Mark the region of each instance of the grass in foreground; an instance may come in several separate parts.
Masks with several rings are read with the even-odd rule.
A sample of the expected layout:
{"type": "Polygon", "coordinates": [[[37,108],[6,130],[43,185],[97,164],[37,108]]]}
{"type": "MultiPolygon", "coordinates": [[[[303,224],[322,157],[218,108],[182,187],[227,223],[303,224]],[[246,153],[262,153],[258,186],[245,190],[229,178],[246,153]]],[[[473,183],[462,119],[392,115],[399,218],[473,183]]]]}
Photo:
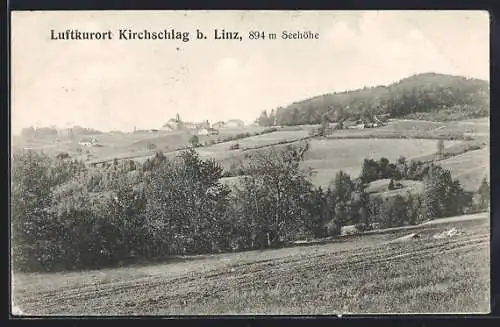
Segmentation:
{"type": "Polygon", "coordinates": [[[16,275],[15,303],[28,314],[159,314],[164,315],[191,314],[299,314],[378,313],[428,313],[489,312],[489,220],[483,219],[424,226],[416,231],[421,237],[400,243],[386,243],[410,232],[406,231],[356,237],[334,243],[274,250],[197,257],[185,262],[142,267],[133,267],[80,273],[16,275]],[[463,234],[444,239],[434,239],[433,235],[452,228],[458,228],[463,234]]]}

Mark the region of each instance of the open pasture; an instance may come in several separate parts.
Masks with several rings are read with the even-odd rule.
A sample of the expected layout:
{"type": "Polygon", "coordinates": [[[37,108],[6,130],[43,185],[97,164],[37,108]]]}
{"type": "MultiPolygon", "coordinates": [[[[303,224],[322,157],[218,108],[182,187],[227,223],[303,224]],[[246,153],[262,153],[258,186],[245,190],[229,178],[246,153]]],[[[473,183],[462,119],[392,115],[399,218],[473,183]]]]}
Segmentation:
{"type": "Polygon", "coordinates": [[[485,177],[489,177],[490,172],[490,168],[489,164],[490,160],[489,153],[489,148],[485,148],[478,150],[470,151],[457,156],[446,159],[438,162],[443,168],[450,170],[453,178],[457,178],[466,191],[477,191],[483,178],[485,177]]]}
{"type": "Polygon", "coordinates": [[[239,148],[243,150],[250,149],[278,144],[284,142],[292,142],[303,138],[308,136],[308,132],[304,130],[297,131],[279,131],[253,136],[248,137],[236,140],[212,145],[213,146],[206,147],[202,150],[217,152],[233,151],[228,149],[235,144],[239,144],[239,148]]]}
{"type": "MultiPolygon", "coordinates": [[[[313,177],[314,185],[328,185],[338,171],[342,170],[348,173],[353,177],[358,177],[362,166],[363,160],[366,158],[378,160],[383,156],[392,162],[403,156],[410,160],[415,157],[419,157],[425,155],[434,153],[437,148],[437,144],[435,140],[410,139],[392,139],[388,140],[380,139],[361,139],[329,140],[315,139],[310,141],[310,149],[305,156],[304,166],[309,166],[318,172],[313,177]]],[[[459,141],[445,141],[445,148],[459,143],[459,141]]]]}
{"type": "Polygon", "coordinates": [[[489,121],[486,117],[482,119],[444,122],[436,122],[420,120],[396,119],[391,120],[383,126],[375,128],[355,129],[345,129],[335,131],[327,137],[332,139],[357,138],[412,138],[435,139],[441,138],[446,139],[462,139],[467,136],[471,137],[482,136],[489,131],[489,121]]]}
{"type": "MultiPolygon", "coordinates": [[[[388,140],[382,139],[345,139],[341,140],[321,139],[313,139],[309,141],[310,147],[309,151],[305,154],[305,159],[301,166],[313,168],[314,173],[312,179],[314,185],[327,187],[334,178],[337,172],[341,170],[349,174],[352,178],[358,177],[361,171],[363,160],[367,158],[379,160],[382,156],[393,162],[401,156],[405,156],[408,161],[414,158],[420,158],[424,156],[432,155],[437,150],[437,142],[433,140],[411,139],[392,139],[388,140]]],[[[236,164],[240,161],[245,161],[245,153],[252,153],[252,151],[245,151],[237,150],[213,152],[205,152],[206,149],[200,149],[199,151],[204,158],[213,157],[220,162],[225,169],[229,169],[232,163],[236,164]]],[[[445,141],[445,148],[456,146],[462,141],[445,141]]],[[[405,193],[410,189],[404,188],[400,190],[395,190],[388,193],[386,195],[405,193]]],[[[216,149],[216,146],[210,148],[216,149]]]]}

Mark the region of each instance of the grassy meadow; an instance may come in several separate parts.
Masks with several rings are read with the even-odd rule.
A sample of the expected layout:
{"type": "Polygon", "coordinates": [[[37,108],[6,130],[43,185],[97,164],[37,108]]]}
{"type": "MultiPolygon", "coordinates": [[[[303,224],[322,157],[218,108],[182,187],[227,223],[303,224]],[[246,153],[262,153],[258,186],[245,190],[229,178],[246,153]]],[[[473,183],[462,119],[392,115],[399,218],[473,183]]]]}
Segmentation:
{"type": "MultiPolygon", "coordinates": [[[[315,185],[321,185],[326,186],[335,176],[338,171],[342,170],[355,177],[359,176],[363,160],[369,158],[377,160],[384,156],[392,162],[403,156],[410,160],[417,157],[430,154],[435,153],[437,148],[437,144],[435,140],[416,139],[359,139],[325,140],[319,139],[310,141],[310,150],[306,153],[305,158],[304,165],[313,168],[316,172],[313,181],[315,185]]],[[[448,147],[459,143],[461,141],[446,141],[444,146],[448,147]]]]}
{"type": "Polygon", "coordinates": [[[476,191],[484,177],[490,175],[489,156],[489,148],[484,148],[479,150],[471,151],[440,161],[439,164],[444,168],[450,170],[453,177],[459,180],[464,189],[471,191],[476,191]]]}

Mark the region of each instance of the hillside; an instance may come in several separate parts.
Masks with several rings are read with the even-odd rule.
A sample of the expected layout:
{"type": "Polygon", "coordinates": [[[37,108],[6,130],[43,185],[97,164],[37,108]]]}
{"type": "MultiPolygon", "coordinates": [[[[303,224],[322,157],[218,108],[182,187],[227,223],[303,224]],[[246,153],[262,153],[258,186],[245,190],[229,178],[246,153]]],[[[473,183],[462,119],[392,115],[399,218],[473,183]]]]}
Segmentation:
{"type": "Polygon", "coordinates": [[[264,113],[256,120],[261,124],[297,125],[304,124],[319,124],[325,115],[331,123],[344,119],[370,118],[374,115],[382,115],[386,114],[393,118],[403,117],[444,121],[471,118],[485,117],[489,115],[489,85],[487,81],[456,76],[431,73],[425,73],[411,76],[400,81],[386,86],[367,87],[357,90],[327,94],[293,103],[284,108],[280,108],[270,113],[264,113]]]}

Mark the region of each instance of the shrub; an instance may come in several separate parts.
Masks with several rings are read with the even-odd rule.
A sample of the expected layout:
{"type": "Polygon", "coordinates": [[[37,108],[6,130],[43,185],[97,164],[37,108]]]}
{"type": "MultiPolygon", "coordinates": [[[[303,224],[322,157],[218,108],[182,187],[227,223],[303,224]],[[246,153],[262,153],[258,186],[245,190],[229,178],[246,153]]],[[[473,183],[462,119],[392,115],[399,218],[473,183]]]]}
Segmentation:
{"type": "Polygon", "coordinates": [[[240,147],[239,143],[236,143],[232,145],[229,147],[229,150],[235,150],[240,149],[240,147]]]}

